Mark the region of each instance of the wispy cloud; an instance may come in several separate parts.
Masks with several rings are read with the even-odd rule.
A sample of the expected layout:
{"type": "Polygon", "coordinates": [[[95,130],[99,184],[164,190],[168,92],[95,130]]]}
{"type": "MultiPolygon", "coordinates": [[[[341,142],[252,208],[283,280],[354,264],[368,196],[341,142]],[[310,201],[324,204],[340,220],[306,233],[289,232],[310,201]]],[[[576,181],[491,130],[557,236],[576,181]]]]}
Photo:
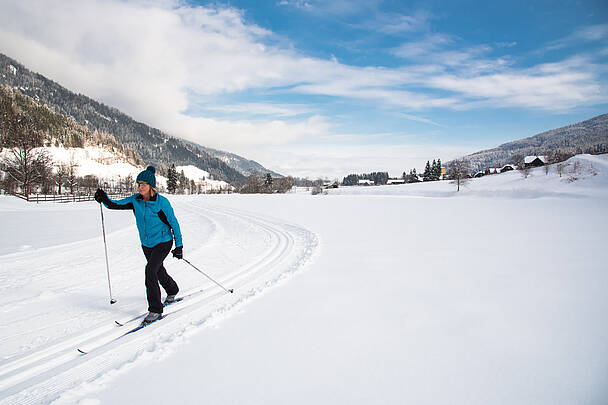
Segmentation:
{"type": "Polygon", "coordinates": [[[587,58],[575,57],[562,62],[543,64],[531,68],[519,70],[511,69],[499,73],[465,77],[449,74],[438,75],[429,79],[428,85],[444,90],[451,90],[469,98],[470,102],[463,103],[456,108],[478,108],[482,106],[503,107],[525,107],[564,112],[577,106],[599,104],[608,102],[608,92],[606,86],[597,80],[597,71],[599,67],[594,65],[587,58]]]}
{"type": "Polygon", "coordinates": [[[455,41],[451,36],[443,34],[436,33],[428,35],[423,39],[406,42],[391,51],[395,56],[406,59],[413,59],[422,56],[427,56],[435,54],[438,50],[443,49],[447,45],[451,44],[455,41]]]}
{"type": "Polygon", "coordinates": [[[287,118],[300,116],[314,113],[316,110],[308,105],[300,104],[285,104],[263,103],[237,103],[239,104],[209,105],[204,107],[204,111],[211,111],[248,116],[259,116],[281,118],[287,118]]]}
{"type": "Polygon", "coordinates": [[[373,18],[366,23],[359,25],[359,27],[389,35],[397,35],[405,33],[418,32],[427,30],[429,27],[429,22],[432,17],[430,13],[424,10],[419,10],[411,15],[400,14],[396,13],[376,13],[373,18]]]}
{"type": "Polygon", "coordinates": [[[560,49],[572,46],[576,46],[582,43],[598,41],[603,40],[608,38],[608,24],[598,24],[580,28],[571,34],[565,37],[551,42],[547,45],[547,50],[553,50],[560,49]]]}
{"type": "Polygon", "coordinates": [[[444,126],[431,120],[426,118],[410,114],[404,113],[402,113],[402,116],[409,120],[428,124],[440,127],[444,126]]]}
{"type": "Polygon", "coordinates": [[[323,15],[340,16],[357,14],[365,11],[376,10],[381,0],[334,0],[330,1],[322,0],[281,0],[276,3],[279,6],[287,6],[292,7],[319,15],[323,15]]]}

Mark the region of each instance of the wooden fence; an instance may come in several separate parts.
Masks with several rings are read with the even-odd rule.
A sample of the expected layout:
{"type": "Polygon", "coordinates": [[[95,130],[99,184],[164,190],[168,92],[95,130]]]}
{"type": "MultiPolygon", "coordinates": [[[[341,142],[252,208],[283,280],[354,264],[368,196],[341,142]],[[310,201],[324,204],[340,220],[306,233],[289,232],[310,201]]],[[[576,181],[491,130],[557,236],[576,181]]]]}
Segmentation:
{"type": "MultiPolygon", "coordinates": [[[[25,195],[16,193],[12,194],[19,198],[23,199],[29,202],[34,202],[38,203],[45,202],[54,202],[58,203],[77,202],[94,201],[94,195],[90,194],[83,195],[69,194],[63,194],[59,195],[55,194],[51,195],[41,194],[35,194],[25,195]]],[[[133,193],[120,193],[116,194],[108,194],[109,198],[116,200],[130,196],[133,193]]]]}

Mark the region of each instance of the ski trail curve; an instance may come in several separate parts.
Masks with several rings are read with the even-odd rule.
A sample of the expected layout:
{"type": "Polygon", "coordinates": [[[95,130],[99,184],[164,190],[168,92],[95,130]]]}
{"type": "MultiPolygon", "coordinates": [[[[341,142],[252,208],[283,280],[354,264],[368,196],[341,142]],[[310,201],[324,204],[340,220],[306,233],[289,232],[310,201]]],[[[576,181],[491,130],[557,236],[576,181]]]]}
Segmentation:
{"type": "MultiPolygon", "coordinates": [[[[186,251],[187,258],[228,288],[234,288],[235,294],[227,294],[181,262],[173,263],[171,272],[187,281],[181,282],[184,294],[202,287],[206,292],[178,307],[169,307],[167,312],[173,315],[139,332],[104,345],[125,330],[114,327],[110,319],[104,320],[104,326],[93,327],[57,340],[52,344],[0,364],[0,404],[33,404],[70,402],[70,392],[91,384],[101,384],[117,370],[125,369],[138,362],[150,357],[150,353],[157,355],[170,352],[174,346],[183,342],[188,335],[229,315],[270,288],[287,279],[310,262],[316,253],[319,242],[317,235],[301,227],[251,213],[221,206],[208,206],[203,201],[179,200],[174,204],[180,215],[184,237],[190,242],[186,251]],[[80,345],[89,345],[94,348],[88,355],[82,356],[75,351],[80,345]],[[197,240],[196,226],[203,223],[208,231],[197,240]]],[[[87,250],[86,244],[79,242],[83,252],[87,250]]],[[[120,256],[129,256],[131,252],[119,252],[120,256]]],[[[61,254],[60,260],[66,260],[65,255],[61,254]]]]}

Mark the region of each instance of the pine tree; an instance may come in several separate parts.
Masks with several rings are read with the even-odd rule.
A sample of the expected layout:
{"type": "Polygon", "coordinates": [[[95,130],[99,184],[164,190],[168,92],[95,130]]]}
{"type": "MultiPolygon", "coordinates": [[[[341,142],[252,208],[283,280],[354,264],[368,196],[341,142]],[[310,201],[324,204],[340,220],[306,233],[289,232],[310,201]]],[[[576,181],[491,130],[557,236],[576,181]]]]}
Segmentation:
{"type": "Polygon", "coordinates": [[[184,194],[186,187],[187,189],[188,184],[188,180],[185,175],[184,171],[183,170],[179,173],[178,178],[178,193],[180,194],[184,194]]]}
{"type": "Polygon", "coordinates": [[[439,180],[441,179],[442,171],[441,163],[441,159],[438,159],[437,162],[437,176],[436,174],[437,180],[439,180]]]}
{"type": "Polygon", "coordinates": [[[173,194],[176,192],[178,180],[177,172],[173,163],[169,169],[168,168],[167,183],[167,189],[169,193],[173,194]]]}
{"type": "Polygon", "coordinates": [[[429,161],[427,161],[423,175],[423,181],[431,181],[432,179],[431,180],[432,171],[431,166],[429,161]]]}

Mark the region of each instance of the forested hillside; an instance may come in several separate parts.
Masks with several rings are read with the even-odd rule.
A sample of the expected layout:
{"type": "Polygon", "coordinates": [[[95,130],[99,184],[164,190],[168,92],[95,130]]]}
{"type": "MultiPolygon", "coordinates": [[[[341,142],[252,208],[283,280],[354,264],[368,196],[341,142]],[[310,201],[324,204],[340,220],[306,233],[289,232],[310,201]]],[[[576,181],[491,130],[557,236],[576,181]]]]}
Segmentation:
{"type": "Polygon", "coordinates": [[[501,167],[506,164],[517,163],[523,156],[532,155],[552,155],[558,153],[570,156],[584,153],[595,154],[608,153],[608,114],[603,114],[590,119],[563,127],[551,130],[523,139],[503,144],[495,148],[475,153],[465,157],[470,163],[473,170],[481,170],[491,167],[501,167]]]}
{"type": "Polygon", "coordinates": [[[199,146],[168,135],[157,129],[136,121],[115,108],[107,106],[83,95],[74,93],[41,75],[30,71],[19,63],[0,53],[0,83],[28,96],[59,113],[70,117],[93,133],[97,132],[110,134],[127,149],[135,149],[145,164],[153,164],[160,168],[161,172],[167,169],[171,164],[180,165],[193,165],[212,174],[215,178],[233,183],[239,183],[245,181],[245,176],[240,172],[219,159],[212,156],[199,146]]]}

